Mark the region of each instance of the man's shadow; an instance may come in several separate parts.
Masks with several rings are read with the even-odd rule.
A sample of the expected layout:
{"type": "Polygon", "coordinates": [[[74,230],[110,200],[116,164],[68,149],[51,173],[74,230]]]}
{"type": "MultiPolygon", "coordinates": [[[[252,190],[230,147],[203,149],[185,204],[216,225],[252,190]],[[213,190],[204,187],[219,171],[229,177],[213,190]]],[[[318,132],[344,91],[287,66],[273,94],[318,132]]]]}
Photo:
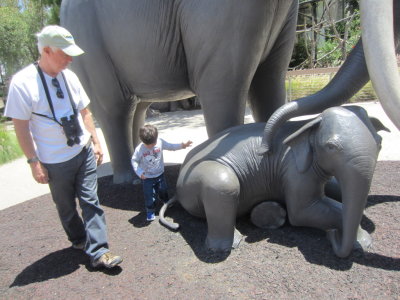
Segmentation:
{"type": "Polygon", "coordinates": [[[78,270],[81,266],[85,266],[89,272],[100,271],[111,276],[118,275],[122,270],[119,266],[112,269],[107,269],[103,268],[95,269],[91,266],[88,257],[83,251],[74,249],[70,247],[49,254],[25,268],[14,280],[10,287],[23,286],[38,282],[41,282],[66,276],[78,270]]]}

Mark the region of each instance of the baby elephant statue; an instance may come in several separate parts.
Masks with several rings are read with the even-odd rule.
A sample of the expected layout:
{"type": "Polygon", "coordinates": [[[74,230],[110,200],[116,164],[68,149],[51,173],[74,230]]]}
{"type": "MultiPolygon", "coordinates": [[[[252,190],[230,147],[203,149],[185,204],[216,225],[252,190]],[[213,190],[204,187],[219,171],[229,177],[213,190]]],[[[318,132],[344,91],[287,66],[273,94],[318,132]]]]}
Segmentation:
{"type": "Polygon", "coordinates": [[[177,200],[191,215],[207,218],[208,230],[205,247],[214,251],[229,251],[240,243],[241,235],[235,228],[236,218],[250,212],[253,222],[270,227],[278,227],[284,223],[287,215],[291,225],[312,227],[325,230],[336,255],[340,257],[347,257],[356,245],[366,248],[370,245],[371,239],[367,232],[361,229],[360,225],[381,144],[381,138],[376,132],[382,129],[388,130],[377,119],[369,118],[365,109],[355,106],[329,108],[313,120],[290,121],[281,127],[273,142],[274,152],[260,156],[260,149],[265,123],[253,123],[229,128],[191,150],[182,164],[177,182],[176,195],[160,210],[160,222],[171,229],[178,229],[179,225],[166,220],[164,216],[166,209],[177,200]],[[325,192],[328,181],[330,188],[331,193],[325,192]]]}

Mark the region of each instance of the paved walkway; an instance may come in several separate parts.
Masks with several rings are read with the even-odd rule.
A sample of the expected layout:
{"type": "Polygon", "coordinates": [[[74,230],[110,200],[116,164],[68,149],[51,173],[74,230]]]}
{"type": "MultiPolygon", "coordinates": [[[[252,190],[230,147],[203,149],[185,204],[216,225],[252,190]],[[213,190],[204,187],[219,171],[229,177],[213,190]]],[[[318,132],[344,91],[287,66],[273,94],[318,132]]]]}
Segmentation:
{"type": "MultiPolygon", "coordinates": [[[[10,163],[0,166],[0,189],[1,193],[0,206],[0,210],[37,197],[49,193],[48,185],[37,184],[32,177],[25,158],[21,158],[10,163]]],[[[159,128],[159,136],[170,142],[176,143],[189,140],[193,140],[193,147],[208,139],[201,110],[195,110],[193,111],[183,111],[163,113],[158,116],[146,119],[146,122],[151,123],[159,128]]],[[[400,133],[384,113],[380,104],[376,102],[358,104],[367,109],[369,115],[380,119],[383,124],[391,130],[390,133],[382,131],[380,134],[383,138],[383,142],[382,149],[379,156],[379,160],[400,160],[400,153],[399,149],[400,141],[400,133]]],[[[102,143],[105,154],[104,162],[98,169],[99,177],[111,175],[112,171],[108,152],[101,129],[99,127],[97,131],[102,143]]],[[[191,148],[178,151],[165,151],[164,156],[166,164],[177,164],[182,163],[187,153],[191,148]]],[[[253,122],[250,111],[246,111],[245,123],[253,122]]]]}

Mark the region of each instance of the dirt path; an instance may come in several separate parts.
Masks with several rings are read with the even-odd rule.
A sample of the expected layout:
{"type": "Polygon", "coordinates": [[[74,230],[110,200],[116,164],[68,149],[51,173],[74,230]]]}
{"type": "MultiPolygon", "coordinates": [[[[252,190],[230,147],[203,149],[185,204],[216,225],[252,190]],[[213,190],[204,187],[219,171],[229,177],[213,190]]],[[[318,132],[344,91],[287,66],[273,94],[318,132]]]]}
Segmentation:
{"type": "MultiPolygon", "coordinates": [[[[71,249],[60,225],[49,194],[0,211],[0,299],[81,299],[85,298],[110,299],[334,299],[400,299],[400,195],[400,162],[378,162],[365,214],[362,221],[362,227],[371,233],[373,244],[369,252],[364,254],[355,251],[347,260],[335,257],[323,232],[307,228],[297,228],[287,225],[277,230],[263,230],[256,228],[246,219],[239,220],[237,227],[245,237],[239,248],[231,252],[229,256],[213,255],[204,250],[203,245],[206,233],[206,223],[189,215],[178,204],[169,210],[168,215],[182,226],[180,232],[171,232],[156,222],[149,224],[145,221],[141,186],[125,185],[112,185],[110,176],[99,179],[99,194],[107,217],[111,249],[125,258],[121,267],[111,271],[95,271],[90,268],[86,256],[80,251],[71,249]]],[[[169,166],[166,171],[170,187],[174,187],[179,166],[169,166]]]]}

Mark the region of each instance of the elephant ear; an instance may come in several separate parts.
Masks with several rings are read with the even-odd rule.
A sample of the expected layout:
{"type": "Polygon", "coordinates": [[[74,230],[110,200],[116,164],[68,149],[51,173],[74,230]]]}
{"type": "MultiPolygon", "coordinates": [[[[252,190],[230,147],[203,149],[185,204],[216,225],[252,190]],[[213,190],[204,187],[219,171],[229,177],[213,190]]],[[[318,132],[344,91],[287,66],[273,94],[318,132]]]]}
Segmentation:
{"type": "Polygon", "coordinates": [[[384,131],[391,132],[386,126],[384,126],[380,120],[374,117],[370,117],[368,116],[368,112],[363,108],[359,106],[355,105],[347,105],[342,107],[344,108],[351,111],[358,116],[361,121],[371,130],[368,120],[372,125],[374,128],[376,132],[378,132],[382,130],[384,131]]]}
{"type": "Polygon", "coordinates": [[[310,136],[314,127],[318,126],[322,119],[320,116],[303,125],[300,129],[299,129],[286,138],[282,143],[289,145],[294,156],[295,160],[296,167],[299,172],[302,173],[308,170],[311,165],[313,159],[312,146],[311,148],[310,136]]]}
{"type": "Polygon", "coordinates": [[[392,132],[388,128],[384,126],[380,120],[374,117],[370,117],[370,120],[376,131],[378,132],[384,130],[382,131],[392,132]]]}

